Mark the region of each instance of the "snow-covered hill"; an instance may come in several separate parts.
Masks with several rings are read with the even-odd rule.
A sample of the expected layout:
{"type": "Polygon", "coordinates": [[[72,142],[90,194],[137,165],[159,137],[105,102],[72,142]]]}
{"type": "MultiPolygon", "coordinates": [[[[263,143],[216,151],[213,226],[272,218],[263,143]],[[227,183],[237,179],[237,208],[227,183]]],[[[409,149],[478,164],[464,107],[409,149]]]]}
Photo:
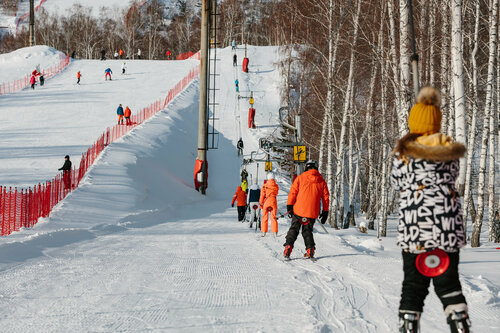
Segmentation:
{"type": "MultiPolygon", "coordinates": [[[[232,66],[232,52],[228,49],[221,50],[217,129],[221,132],[218,150],[209,151],[209,193],[204,198],[191,187],[197,143],[198,84],[192,84],[162,112],[107,148],[80,187],[66,198],[48,218],[34,227],[0,239],[0,324],[3,332],[136,332],[141,331],[164,332],[395,332],[397,323],[397,313],[402,275],[400,253],[395,244],[395,220],[390,220],[389,237],[380,240],[371,232],[362,235],[353,229],[315,233],[318,262],[302,260],[303,242],[299,236],[290,262],[281,261],[285,233],[290,225],[287,218],[280,219],[278,237],[262,237],[245,223],[236,222],[236,209],[229,206],[238,182],[241,161],[236,154],[235,143],[241,135],[245,143],[245,155],[257,150],[257,139],[276,132],[280,77],[275,63],[279,56],[276,48],[249,47],[250,67],[249,75],[232,66]],[[234,79],[239,78],[241,96],[254,91],[257,130],[246,129],[248,100],[238,99],[234,89],[234,79]]],[[[52,118],[66,109],[74,110],[81,103],[114,99],[119,85],[123,93],[120,98],[140,99],[168,86],[168,80],[145,79],[153,76],[152,68],[159,67],[173,77],[189,62],[142,62],[133,63],[129,78],[135,83],[125,86],[125,81],[102,82],[100,62],[74,62],[68,73],[84,65],[88,86],[73,86],[73,75],[62,74],[47,84],[52,86],[45,111],[52,118]]],[[[461,278],[469,304],[474,332],[497,332],[500,328],[500,291],[499,252],[490,244],[478,249],[465,249],[462,254],[461,278]]],[[[437,297],[431,293],[428,298],[422,320],[422,332],[447,332],[447,326],[437,297]]],[[[63,117],[50,131],[80,131],[71,117],[63,117]]],[[[83,121],[86,131],[92,131],[91,118],[98,125],[107,123],[98,112],[89,112],[88,119],[83,121]]],[[[24,100],[34,91],[20,92],[9,97],[9,105],[27,104],[24,100]]],[[[279,209],[283,210],[288,184],[280,177],[279,209]]],[[[15,138],[17,132],[24,134],[21,119],[9,136],[15,138]]],[[[67,140],[66,144],[84,144],[80,134],[67,140]]],[[[38,130],[36,135],[50,143],[50,132],[38,130]]],[[[248,167],[249,172],[255,177],[257,169],[248,167]]]]}

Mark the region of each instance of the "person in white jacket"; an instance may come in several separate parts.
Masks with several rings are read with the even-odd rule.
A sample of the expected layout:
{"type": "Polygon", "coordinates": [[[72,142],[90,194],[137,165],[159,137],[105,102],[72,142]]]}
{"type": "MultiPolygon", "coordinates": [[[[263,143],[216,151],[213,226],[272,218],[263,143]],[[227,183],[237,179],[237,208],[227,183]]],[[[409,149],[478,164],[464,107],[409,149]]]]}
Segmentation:
{"type": "Polygon", "coordinates": [[[247,198],[248,202],[248,208],[251,213],[250,222],[250,226],[248,227],[252,228],[253,222],[259,223],[261,219],[261,210],[259,206],[260,193],[260,189],[258,185],[256,179],[251,186],[250,186],[247,198]]]}
{"type": "Polygon", "coordinates": [[[126,66],[126,62],[123,62],[122,67],[121,65],[122,73],[123,74],[125,74],[126,66]]]}

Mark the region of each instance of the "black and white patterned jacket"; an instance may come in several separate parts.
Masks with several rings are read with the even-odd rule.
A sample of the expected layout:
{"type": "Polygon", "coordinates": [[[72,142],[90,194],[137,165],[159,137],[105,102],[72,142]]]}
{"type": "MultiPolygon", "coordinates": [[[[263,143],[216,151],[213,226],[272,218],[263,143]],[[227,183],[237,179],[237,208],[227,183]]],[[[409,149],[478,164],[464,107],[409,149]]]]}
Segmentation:
{"type": "Polygon", "coordinates": [[[415,253],[440,248],[448,252],[455,252],[466,244],[462,214],[461,201],[454,185],[459,173],[459,158],[464,156],[465,148],[461,143],[451,142],[450,138],[438,133],[430,136],[408,141],[400,140],[399,144],[403,145],[405,152],[403,156],[395,152],[391,177],[392,186],[400,193],[398,235],[397,243],[403,249],[415,253]]]}

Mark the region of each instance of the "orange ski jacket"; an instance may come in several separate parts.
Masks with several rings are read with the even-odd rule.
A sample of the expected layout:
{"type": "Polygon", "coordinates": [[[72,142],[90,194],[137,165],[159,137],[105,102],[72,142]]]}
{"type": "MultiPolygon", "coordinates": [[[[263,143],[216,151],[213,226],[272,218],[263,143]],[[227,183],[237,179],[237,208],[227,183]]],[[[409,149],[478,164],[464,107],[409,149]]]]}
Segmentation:
{"type": "Polygon", "coordinates": [[[232,201],[232,205],[234,205],[234,202],[237,201],[237,206],[246,206],[246,193],[242,190],[241,186],[238,186],[237,190],[234,195],[232,201]]]}
{"type": "Polygon", "coordinates": [[[127,106],[124,111],[124,116],[127,118],[131,116],[131,111],[127,106]]]}
{"type": "Polygon", "coordinates": [[[263,207],[264,211],[266,211],[268,207],[273,207],[276,211],[277,209],[277,204],[276,195],[277,197],[279,191],[279,187],[276,183],[274,179],[269,179],[263,186],[261,190],[261,193],[259,203],[261,207],[263,207]]]}
{"type": "Polygon", "coordinates": [[[308,218],[317,219],[320,212],[320,202],[322,202],[324,212],[329,210],[329,200],[330,196],[326,182],[318,171],[314,169],[305,172],[296,178],[296,179],[293,183],[288,196],[287,205],[293,205],[293,211],[295,215],[308,218]]]}

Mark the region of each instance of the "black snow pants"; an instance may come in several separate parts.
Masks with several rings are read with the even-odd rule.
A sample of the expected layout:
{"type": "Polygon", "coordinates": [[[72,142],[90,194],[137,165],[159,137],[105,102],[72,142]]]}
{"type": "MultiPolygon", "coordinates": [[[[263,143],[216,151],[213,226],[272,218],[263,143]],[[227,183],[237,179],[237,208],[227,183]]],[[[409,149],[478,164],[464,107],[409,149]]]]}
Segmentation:
{"type": "Polygon", "coordinates": [[[243,221],[245,216],[246,206],[237,206],[238,214],[238,221],[243,221]]]}
{"type": "Polygon", "coordinates": [[[293,247],[296,240],[299,234],[301,228],[302,226],[302,236],[303,236],[306,249],[315,248],[315,244],[313,236],[313,226],[315,222],[315,219],[309,218],[307,220],[307,224],[302,224],[302,217],[293,214],[291,226],[286,236],[286,241],[284,246],[289,245],[293,247]]]}
{"type": "Polygon", "coordinates": [[[450,260],[450,264],[447,270],[439,276],[433,278],[422,275],[417,269],[415,263],[417,254],[402,251],[403,261],[404,279],[402,285],[402,292],[399,310],[409,310],[422,312],[425,298],[428,294],[428,290],[431,280],[433,281],[434,289],[437,295],[441,301],[444,309],[449,305],[463,303],[467,303],[463,294],[458,274],[459,252],[453,253],[447,253],[450,260]]]}

